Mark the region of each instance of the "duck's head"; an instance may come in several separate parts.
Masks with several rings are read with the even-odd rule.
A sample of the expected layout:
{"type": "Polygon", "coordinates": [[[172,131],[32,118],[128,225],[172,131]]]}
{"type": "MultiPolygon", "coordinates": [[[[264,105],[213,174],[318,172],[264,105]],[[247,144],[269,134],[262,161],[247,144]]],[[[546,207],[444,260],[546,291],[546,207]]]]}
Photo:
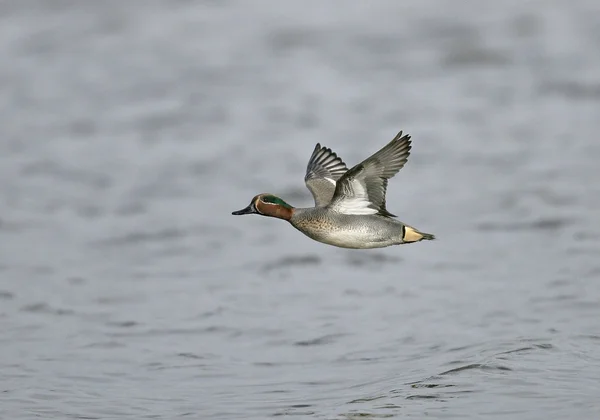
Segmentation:
{"type": "Polygon", "coordinates": [[[265,216],[274,217],[286,220],[290,220],[294,210],[293,207],[280,198],[272,194],[267,193],[263,193],[254,197],[246,208],[232,212],[232,215],[237,215],[256,214],[265,216]]]}

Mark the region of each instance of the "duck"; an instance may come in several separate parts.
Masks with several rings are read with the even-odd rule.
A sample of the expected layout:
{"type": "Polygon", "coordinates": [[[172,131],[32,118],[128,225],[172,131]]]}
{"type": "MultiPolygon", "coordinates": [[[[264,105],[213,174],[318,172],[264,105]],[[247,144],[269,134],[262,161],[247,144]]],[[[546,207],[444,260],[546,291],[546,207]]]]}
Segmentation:
{"type": "Polygon", "coordinates": [[[317,143],[307,165],[304,182],[314,198],[314,207],[296,208],[274,194],[262,193],[253,197],[248,206],[240,210],[232,212],[232,215],[246,215],[253,214],[285,220],[298,230],[315,241],[342,248],[355,249],[366,249],[379,248],[436,239],[433,234],[423,232],[397,219],[386,207],[386,193],[389,180],[405,166],[411,151],[411,136],[400,131],[388,144],[360,163],[349,169],[341,158],[329,148],[317,143]]]}

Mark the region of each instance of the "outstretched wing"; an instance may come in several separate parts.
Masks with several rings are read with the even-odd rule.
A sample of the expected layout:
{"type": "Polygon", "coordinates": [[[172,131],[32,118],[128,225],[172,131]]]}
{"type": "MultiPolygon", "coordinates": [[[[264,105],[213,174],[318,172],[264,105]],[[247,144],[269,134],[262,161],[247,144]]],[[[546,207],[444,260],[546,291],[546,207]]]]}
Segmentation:
{"type": "Polygon", "coordinates": [[[305,178],[306,185],[314,197],[315,205],[319,207],[325,206],[331,202],[336,186],[336,182],[347,170],[345,163],[332,150],[317,143],[308,163],[305,178]]]}
{"type": "Polygon", "coordinates": [[[347,171],[337,182],[334,194],[329,207],[335,211],[346,214],[364,215],[375,214],[391,217],[396,217],[386,210],[386,191],[388,182],[407,162],[411,147],[410,135],[403,135],[402,130],[393,140],[380,150],[359,164],[347,171]]]}

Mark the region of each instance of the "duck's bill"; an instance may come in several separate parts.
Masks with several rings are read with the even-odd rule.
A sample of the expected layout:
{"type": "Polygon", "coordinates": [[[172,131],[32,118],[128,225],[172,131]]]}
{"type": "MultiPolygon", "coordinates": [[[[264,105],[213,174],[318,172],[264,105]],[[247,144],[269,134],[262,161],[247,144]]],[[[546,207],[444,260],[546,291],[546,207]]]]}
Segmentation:
{"type": "Polygon", "coordinates": [[[253,202],[252,204],[251,204],[245,208],[237,211],[232,212],[232,215],[241,215],[252,214],[256,212],[254,208],[253,202]]]}

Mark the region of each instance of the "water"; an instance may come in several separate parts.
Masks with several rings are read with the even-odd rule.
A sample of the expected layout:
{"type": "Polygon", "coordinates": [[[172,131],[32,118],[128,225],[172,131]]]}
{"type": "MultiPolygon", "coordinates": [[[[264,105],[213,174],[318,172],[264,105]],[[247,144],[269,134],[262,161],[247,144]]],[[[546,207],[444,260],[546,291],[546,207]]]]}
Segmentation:
{"type": "Polygon", "coordinates": [[[399,2],[82,2],[2,2],[0,11],[0,415],[2,419],[67,418],[263,419],[278,416],[330,419],[405,417],[504,419],[593,418],[600,416],[600,182],[600,77],[600,30],[596,2],[586,0],[563,3],[509,1],[500,3],[423,1],[399,2]],[[257,217],[233,217],[256,193],[269,191],[300,207],[312,203],[303,183],[304,168],[316,141],[333,148],[350,166],[385,144],[401,129],[413,134],[414,148],[408,164],[388,187],[388,208],[402,220],[439,237],[437,241],[370,251],[341,250],[311,241],[281,221],[257,217]]]}

